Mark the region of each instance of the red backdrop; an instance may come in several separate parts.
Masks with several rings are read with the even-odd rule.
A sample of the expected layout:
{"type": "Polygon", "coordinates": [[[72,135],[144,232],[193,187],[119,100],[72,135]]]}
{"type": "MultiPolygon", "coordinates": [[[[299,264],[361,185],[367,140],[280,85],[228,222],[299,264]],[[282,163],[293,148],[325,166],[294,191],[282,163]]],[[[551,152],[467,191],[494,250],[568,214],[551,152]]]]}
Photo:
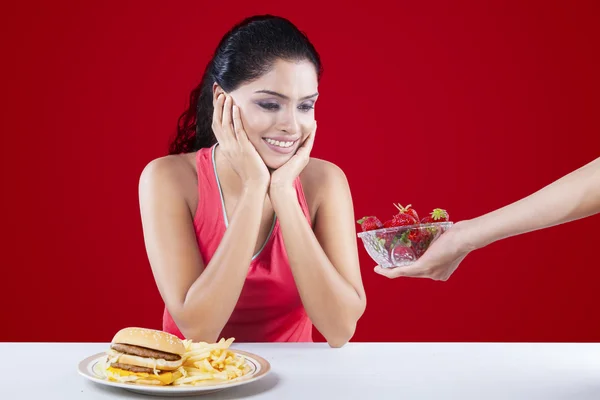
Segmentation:
{"type": "MultiPolygon", "coordinates": [[[[325,68],[318,109],[319,133],[313,155],[336,162],[346,171],[353,193],[357,218],[365,214],[392,215],[394,202],[410,203],[423,212],[438,206],[449,210],[454,221],[479,215],[528,194],[600,155],[599,2],[579,2],[560,5],[495,2],[494,6],[416,8],[414,2],[325,8],[325,2],[275,2],[259,6],[246,1],[152,4],[146,1],[88,2],[14,2],[2,5],[3,89],[0,125],[2,136],[2,240],[1,341],[107,341],[123,326],[160,327],[162,306],[145,254],[136,192],[139,174],[147,162],[164,154],[177,119],[221,35],[243,16],[267,12],[287,16],[307,32],[322,55],[325,68]]],[[[448,283],[414,279],[389,280],[373,273],[373,264],[361,245],[360,256],[368,298],[367,310],[358,327],[354,341],[600,341],[598,318],[600,275],[597,247],[599,217],[496,243],[469,256],[448,283]]]]}

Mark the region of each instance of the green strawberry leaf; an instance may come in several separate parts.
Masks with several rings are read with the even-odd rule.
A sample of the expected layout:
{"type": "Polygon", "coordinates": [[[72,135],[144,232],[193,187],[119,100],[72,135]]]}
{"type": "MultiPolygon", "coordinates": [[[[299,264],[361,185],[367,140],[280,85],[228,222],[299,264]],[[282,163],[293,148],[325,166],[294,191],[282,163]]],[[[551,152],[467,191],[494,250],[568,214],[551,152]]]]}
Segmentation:
{"type": "Polygon", "coordinates": [[[405,243],[410,243],[410,240],[408,240],[408,237],[410,233],[410,230],[406,230],[400,237],[400,240],[405,243]]]}
{"type": "Polygon", "coordinates": [[[435,208],[431,214],[432,218],[437,221],[443,218],[446,218],[447,214],[446,210],[438,208],[435,208]]]}

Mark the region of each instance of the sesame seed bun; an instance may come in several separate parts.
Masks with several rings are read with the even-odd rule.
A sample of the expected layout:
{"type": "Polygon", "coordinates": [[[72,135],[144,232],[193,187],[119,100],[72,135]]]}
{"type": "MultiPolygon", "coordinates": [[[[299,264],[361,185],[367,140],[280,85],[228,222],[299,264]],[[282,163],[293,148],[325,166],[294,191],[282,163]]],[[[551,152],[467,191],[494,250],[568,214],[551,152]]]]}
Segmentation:
{"type": "Polygon", "coordinates": [[[185,352],[185,347],[183,341],[176,336],[166,332],[144,328],[132,327],[125,328],[116,333],[112,340],[111,344],[125,344],[142,347],[167,353],[178,354],[176,355],[182,356],[185,352]]]}

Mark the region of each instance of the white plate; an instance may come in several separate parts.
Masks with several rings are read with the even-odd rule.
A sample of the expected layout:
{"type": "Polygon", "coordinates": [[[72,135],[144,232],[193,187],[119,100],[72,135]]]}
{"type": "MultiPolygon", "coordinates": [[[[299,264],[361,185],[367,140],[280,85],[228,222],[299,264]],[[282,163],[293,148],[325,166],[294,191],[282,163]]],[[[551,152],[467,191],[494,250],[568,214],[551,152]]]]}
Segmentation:
{"type": "Polygon", "coordinates": [[[250,371],[244,376],[226,382],[218,381],[200,386],[161,386],[114,382],[107,380],[103,371],[103,361],[106,357],[106,353],[99,353],[89,357],[81,361],[78,366],[78,372],[85,378],[96,383],[113,387],[121,388],[138,393],[157,396],[167,396],[171,397],[180,396],[194,396],[207,394],[250,383],[259,380],[268,374],[271,368],[269,362],[263,358],[254,354],[235,349],[229,350],[245,357],[247,365],[250,367],[250,371]]]}

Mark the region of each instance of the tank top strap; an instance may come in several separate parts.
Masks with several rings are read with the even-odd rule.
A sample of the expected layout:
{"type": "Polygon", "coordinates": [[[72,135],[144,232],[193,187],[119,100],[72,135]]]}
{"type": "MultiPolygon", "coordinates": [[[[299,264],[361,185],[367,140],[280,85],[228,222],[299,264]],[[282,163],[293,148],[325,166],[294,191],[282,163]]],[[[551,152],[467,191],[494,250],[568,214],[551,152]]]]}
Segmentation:
{"type": "Polygon", "coordinates": [[[219,216],[217,211],[221,206],[221,195],[215,175],[215,170],[213,165],[214,159],[214,149],[215,145],[208,148],[203,148],[197,151],[196,160],[198,203],[194,218],[194,221],[197,225],[207,218],[213,218],[216,222],[219,216]]]}
{"type": "Polygon", "coordinates": [[[312,227],[312,223],[309,206],[305,195],[302,183],[300,177],[297,177],[294,182],[294,185],[299,203],[304,214],[310,226],[312,227]]]}

